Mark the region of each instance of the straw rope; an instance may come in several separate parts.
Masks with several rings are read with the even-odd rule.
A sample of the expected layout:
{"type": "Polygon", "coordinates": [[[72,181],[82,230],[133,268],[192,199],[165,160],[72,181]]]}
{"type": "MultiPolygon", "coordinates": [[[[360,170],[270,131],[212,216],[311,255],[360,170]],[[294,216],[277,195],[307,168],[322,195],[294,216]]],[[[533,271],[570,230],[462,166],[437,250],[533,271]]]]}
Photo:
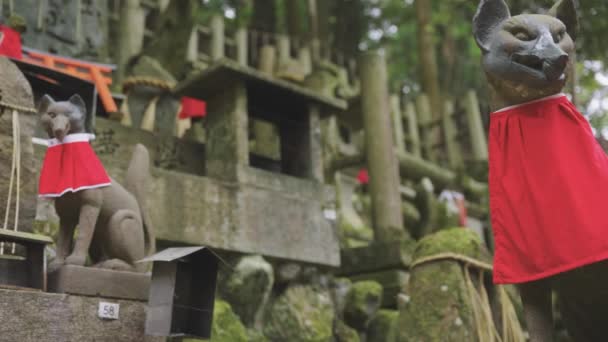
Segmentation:
{"type": "Polygon", "coordinates": [[[173,82],[163,80],[151,77],[139,76],[133,76],[126,79],[123,83],[123,92],[127,94],[129,89],[135,86],[147,86],[157,88],[168,91],[172,89],[176,84],[173,82]]]}
{"type": "MultiPolygon", "coordinates": [[[[13,146],[11,170],[5,215],[3,227],[4,229],[8,229],[8,224],[10,213],[11,202],[14,183],[16,188],[15,195],[16,199],[15,204],[15,213],[13,230],[18,231],[18,223],[20,204],[19,206],[20,198],[20,183],[21,173],[20,169],[21,159],[21,143],[20,141],[21,133],[18,111],[13,108],[12,113],[12,122],[13,146]]],[[[4,254],[4,242],[0,242],[0,254],[4,254]]],[[[12,243],[11,253],[15,254],[15,243],[12,243]]]]}

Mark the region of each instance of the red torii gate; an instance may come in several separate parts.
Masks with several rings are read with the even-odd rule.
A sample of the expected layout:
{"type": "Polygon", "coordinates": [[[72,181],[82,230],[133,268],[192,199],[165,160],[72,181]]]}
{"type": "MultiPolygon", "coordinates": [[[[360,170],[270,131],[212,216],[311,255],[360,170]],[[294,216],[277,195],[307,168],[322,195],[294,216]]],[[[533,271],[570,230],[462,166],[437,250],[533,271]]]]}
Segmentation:
{"type": "Polygon", "coordinates": [[[52,54],[25,47],[23,47],[23,56],[22,61],[41,66],[65,73],[84,80],[91,81],[95,85],[101,101],[104,108],[107,113],[115,113],[119,110],[111,94],[109,87],[112,83],[111,72],[116,69],[116,65],[103,64],[84,61],[52,54]]]}

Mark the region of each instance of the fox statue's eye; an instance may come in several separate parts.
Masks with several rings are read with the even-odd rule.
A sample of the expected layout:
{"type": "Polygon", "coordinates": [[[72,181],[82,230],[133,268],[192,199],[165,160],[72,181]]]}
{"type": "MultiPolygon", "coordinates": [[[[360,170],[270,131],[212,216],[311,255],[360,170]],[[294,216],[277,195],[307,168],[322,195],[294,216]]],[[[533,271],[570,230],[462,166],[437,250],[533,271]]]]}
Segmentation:
{"type": "Polygon", "coordinates": [[[564,39],[565,35],[565,33],[566,32],[562,31],[554,35],[554,39],[555,43],[559,43],[560,42],[564,39]]]}
{"type": "Polygon", "coordinates": [[[528,41],[532,40],[532,37],[528,33],[521,31],[518,32],[513,35],[518,39],[522,41],[528,41]]]}
{"type": "Polygon", "coordinates": [[[48,114],[51,118],[55,118],[56,117],[56,113],[52,112],[49,112],[48,114]]]}

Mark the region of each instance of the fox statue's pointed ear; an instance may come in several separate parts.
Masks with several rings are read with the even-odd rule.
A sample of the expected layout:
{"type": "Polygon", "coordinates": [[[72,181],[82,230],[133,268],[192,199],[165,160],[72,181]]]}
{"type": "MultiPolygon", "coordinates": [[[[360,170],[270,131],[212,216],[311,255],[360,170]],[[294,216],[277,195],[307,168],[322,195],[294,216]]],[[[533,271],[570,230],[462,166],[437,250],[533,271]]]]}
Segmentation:
{"type": "Polygon", "coordinates": [[[38,113],[41,114],[45,113],[51,105],[55,102],[52,97],[47,94],[45,94],[41,99],[38,108],[38,113]]]}
{"type": "Polygon", "coordinates": [[[506,4],[504,0],[481,0],[473,20],[473,33],[478,45],[484,52],[488,52],[492,34],[495,28],[502,22],[510,17],[510,13],[508,5],[506,4]]]}
{"type": "Polygon", "coordinates": [[[550,9],[548,14],[553,16],[560,20],[566,25],[567,31],[572,40],[576,40],[579,28],[579,24],[578,19],[577,10],[573,0],[560,0],[550,9]]]}
{"type": "Polygon", "coordinates": [[[86,115],[86,106],[84,101],[81,97],[80,95],[76,94],[72,96],[71,96],[69,100],[69,102],[77,108],[78,108],[80,112],[84,115],[86,115]]]}

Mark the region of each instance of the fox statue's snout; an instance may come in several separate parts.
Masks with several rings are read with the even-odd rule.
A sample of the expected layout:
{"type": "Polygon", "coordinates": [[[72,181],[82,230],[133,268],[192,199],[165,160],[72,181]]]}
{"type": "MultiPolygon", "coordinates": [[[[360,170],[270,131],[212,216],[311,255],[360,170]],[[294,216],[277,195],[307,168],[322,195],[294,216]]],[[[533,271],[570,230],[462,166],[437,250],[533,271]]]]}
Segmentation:
{"type": "Polygon", "coordinates": [[[50,120],[50,126],[52,134],[49,134],[50,136],[55,138],[59,140],[59,141],[63,141],[64,138],[70,130],[70,125],[68,116],[62,115],[58,115],[54,113],[51,113],[52,116],[50,120]]]}
{"type": "Polygon", "coordinates": [[[42,126],[46,131],[49,137],[62,141],[67,134],[78,132],[84,132],[84,113],[86,113],[86,105],[79,95],[72,96],[68,101],[56,102],[49,96],[45,95],[41,100],[39,111],[41,116],[41,120],[42,126]]]}
{"type": "Polygon", "coordinates": [[[511,57],[514,62],[543,73],[546,80],[550,82],[555,81],[565,81],[565,75],[569,60],[569,55],[554,42],[554,38],[549,33],[545,33],[533,43],[534,47],[530,49],[525,49],[525,51],[513,53],[511,57]]]}

